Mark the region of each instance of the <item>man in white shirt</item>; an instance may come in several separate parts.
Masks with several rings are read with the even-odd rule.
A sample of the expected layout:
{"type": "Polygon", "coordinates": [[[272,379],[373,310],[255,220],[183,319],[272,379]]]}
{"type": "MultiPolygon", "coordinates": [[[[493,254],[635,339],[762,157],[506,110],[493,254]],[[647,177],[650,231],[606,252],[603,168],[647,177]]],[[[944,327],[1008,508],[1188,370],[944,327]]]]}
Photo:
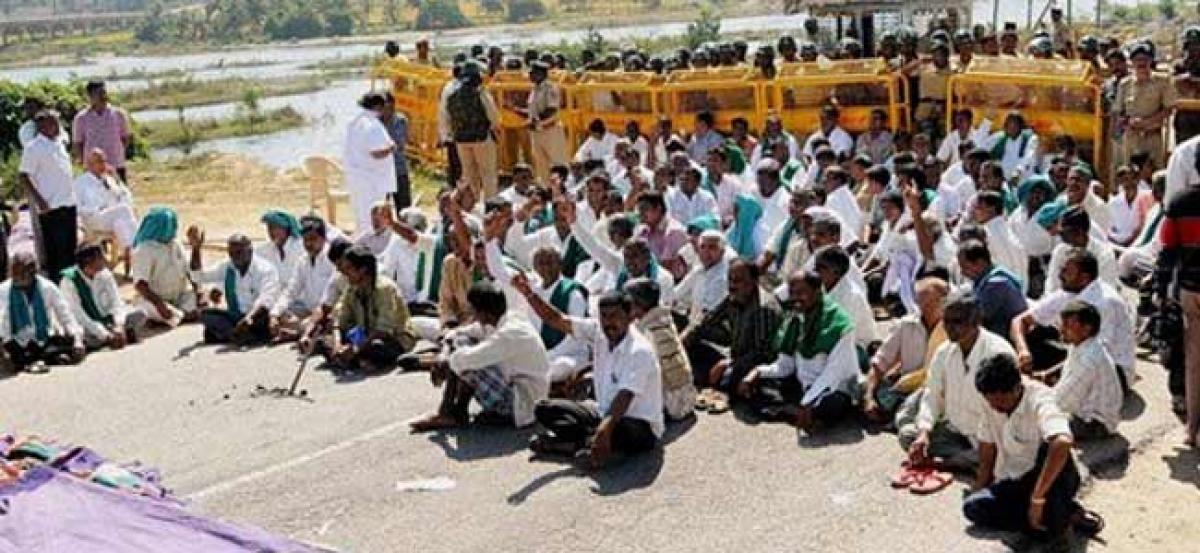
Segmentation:
{"type": "Polygon", "coordinates": [[[760,162],[756,167],[756,185],[750,192],[751,196],[764,208],[760,223],[773,234],[777,228],[781,227],[788,218],[789,214],[790,194],[781,185],[780,168],[778,163],[772,157],[760,162]]]}
{"type": "Polygon", "coordinates": [[[591,160],[605,162],[611,157],[615,151],[618,137],[607,130],[605,123],[600,119],[595,119],[588,126],[589,133],[587,137],[577,150],[574,157],[574,161],[582,163],[591,160]]]}
{"type": "Polygon", "coordinates": [[[985,147],[990,147],[993,158],[1001,163],[1006,180],[1016,175],[1022,180],[1037,171],[1038,166],[1037,162],[1039,153],[1039,139],[1033,129],[1029,128],[1023,116],[1018,112],[1011,112],[1006,117],[1003,129],[992,136],[985,147]]]}
{"type": "Polygon", "coordinates": [[[815,252],[813,270],[821,277],[827,297],[838,304],[850,317],[854,325],[855,343],[861,367],[866,367],[868,357],[867,352],[880,340],[876,326],[873,311],[867,300],[866,290],[859,288],[846,276],[852,263],[848,254],[838,246],[826,246],[815,252]]]}
{"type": "Polygon", "coordinates": [[[387,101],[380,93],[367,93],[358,103],[362,109],[348,125],[343,156],[343,168],[355,215],[356,229],[361,232],[370,228],[372,206],[377,202],[385,200],[388,194],[394,191],[396,182],[393,155],[396,146],[379,117],[387,101]]]}
{"type": "Polygon", "coordinates": [[[359,232],[354,240],[354,244],[364,246],[379,259],[394,246],[397,238],[392,226],[394,221],[392,205],[385,201],[378,201],[371,207],[371,226],[359,232]]]}
{"type": "Polygon", "coordinates": [[[799,160],[801,152],[799,145],[795,138],[784,130],[782,119],[776,113],[771,113],[767,117],[764,127],[764,131],[757,145],[751,153],[749,163],[756,168],[760,160],[773,157],[775,146],[781,144],[787,153],[790,160],[799,160]]]}
{"type": "MultiPolygon", "coordinates": [[[[797,188],[790,193],[788,208],[788,219],[774,229],[772,234],[765,245],[760,264],[761,272],[766,275],[790,275],[802,266],[810,253],[807,234],[807,224],[811,223],[811,218],[805,217],[805,211],[816,202],[815,194],[812,190],[797,188]]],[[[777,277],[776,282],[783,280],[777,277]]]]}
{"type": "Polygon", "coordinates": [[[172,209],[164,207],[152,207],[143,218],[133,244],[131,278],[138,295],[134,305],[146,314],[151,321],[174,327],[185,321],[193,321],[198,318],[197,305],[197,295],[189,276],[188,265],[181,245],[177,239],[177,215],[172,209]]]}
{"type": "Polygon", "coordinates": [[[76,253],[76,265],[64,271],[60,286],[63,296],[70,307],[76,321],[83,328],[85,344],[89,347],[97,349],[106,345],[114,349],[121,349],[128,343],[136,343],[139,339],[137,333],[146,321],[146,315],[142,311],[131,308],[121,297],[115,278],[107,267],[103,252],[98,245],[83,245],[76,253]]]}
{"type": "Polygon", "coordinates": [[[809,136],[802,152],[808,159],[812,159],[815,149],[813,144],[818,139],[824,139],[828,140],[832,149],[839,159],[847,159],[853,154],[854,142],[848,133],[839,126],[840,110],[835,106],[827,105],[822,107],[820,114],[820,128],[809,136]]]}
{"type": "MultiPolygon", "coordinates": [[[[533,256],[533,266],[537,277],[531,285],[538,297],[569,317],[584,318],[588,313],[587,289],[574,280],[563,276],[561,272],[561,257],[558,249],[543,245],[535,250],[533,256]]],[[[534,325],[538,329],[550,361],[550,380],[552,384],[573,380],[587,364],[589,355],[587,344],[581,342],[574,337],[563,333],[535,316],[534,325]]]]}
{"type": "Polygon", "coordinates": [[[1052,252],[1046,272],[1046,279],[1044,290],[1048,294],[1061,288],[1060,274],[1071,248],[1083,248],[1092,253],[1099,265],[1099,279],[1118,290],[1120,285],[1117,275],[1117,266],[1113,248],[1105,241],[1096,238],[1090,231],[1094,226],[1087,211],[1079,208],[1072,208],[1063,213],[1059,221],[1059,237],[1061,241],[1052,252]]]}
{"type": "Polygon", "coordinates": [[[726,151],[722,148],[714,148],[705,157],[706,162],[704,177],[701,183],[701,187],[713,194],[717,201],[718,214],[724,226],[732,222],[735,199],[742,191],[742,184],[738,177],[728,172],[729,161],[726,151]]]}
{"type": "Polygon", "coordinates": [[[1152,180],[1151,189],[1155,202],[1146,213],[1145,222],[1140,232],[1130,246],[1122,251],[1118,261],[1118,277],[1127,283],[1136,282],[1153,270],[1158,255],[1161,250],[1162,244],[1159,230],[1164,216],[1163,194],[1165,193],[1166,171],[1158,171],[1152,180]]]}
{"type": "Polygon", "coordinates": [[[1044,333],[1032,332],[1036,325],[1048,326],[1055,325],[1069,302],[1076,299],[1083,301],[1097,310],[1102,320],[1098,328],[1098,341],[1110,355],[1120,371],[1121,389],[1126,390],[1135,377],[1136,349],[1135,316],[1131,307],[1119,292],[1098,278],[1098,264],[1094,255],[1084,249],[1074,248],[1068,252],[1060,274],[1061,288],[1044,296],[1030,306],[1028,310],[1013,320],[1010,332],[1020,367],[1024,370],[1046,370],[1062,360],[1064,354],[1058,346],[1044,343],[1044,333]]]}
{"type": "Polygon", "coordinates": [[[972,215],[976,223],[985,229],[988,248],[997,264],[1013,272],[1020,279],[1023,290],[1028,289],[1028,256],[1020,242],[1007,223],[1004,214],[1003,198],[999,192],[986,190],[977,194],[972,215]]]}
{"type": "Polygon", "coordinates": [[[905,402],[897,419],[898,435],[914,466],[924,465],[934,458],[942,458],[946,466],[961,469],[973,466],[978,462],[974,441],[983,419],[986,406],[982,396],[975,387],[976,373],[984,360],[999,354],[1015,357],[1011,346],[1001,337],[981,327],[981,314],[973,293],[959,292],[947,298],[942,321],[948,338],[931,360],[924,390],[910,396],[905,402]]]}
{"type": "Polygon", "coordinates": [[[219,284],[225,301],[225,308],[208,308],[201,313],[205,342],[210,344],[231,343],[242,345],[267,341],[271,334],[269,313],[277,298],[279,285],[277,273],[270,264],[254,256],[250,239],[243,234],[235,234],[229,237],[227,244],[228,259],[212,269],[204,270],[201,251],[204,244],[205,234],[199,227],[193,226],[187,230],[187,240],[191,248],[190,271],[191,279],[198,285],[219,284]]]}
{"type": "Polygon", "coordinates": [[[755,366],[738,384],[737,393],[753,402],[759,413],[769,419],[783,419],[808,432],[819,426],[835,425],[852,412],[851,389],[859,372],[854,346],[854,324],[850,316],[822,291],[822,280],[815,272],[796,272],[788,280],[789,298],[796,310],[785,318],[771,343],[779,350],[774,363],[755,366]]]}
{"type": "MultiPolygon", "coordinates": [[[[25,120],[20,127],[18,131],[18,137],[22,150],[39,135],[38,126],[34,118],[36,114],[46,107],[38,98],[28,97],[24,101],[23,108],[25,120]]],[[[70,137],[63,127],[60,120],[60,130],[59,139],[68,149],[70,146],[70,137]]]]}
{"type": "Polygon", "coordinates": [[[1138,235],[1144,223],[1145,206],[1152,203],[1152,193],[1149,189],[1141,190],[1139,184],[1130,167],[1122,166],[1117,171],[1117,181],[1120,186],[1118,191],[1109,197],[1107,204],[1111,225],[1107,230],[1107,238],[1116,245],[1122,247],[1129,246],[1138,235]]]}
{"type": "Polygon", "coordinates": [[[831,167],[824,172],[822,180],[826,193],[824,205],[838,215],[843,225],[843,231],[849,231],[856,234],[864,227],[864,216],[853,194],[848,188],[850,179],[849,174],[839,167],[831,167]]]}
{"type": "Polygon", "coordinates": [[[591,346],[596,402],[559,399],[545,400],[538,403],[535,412],[537,420],[545,430],[531,441],[530,447],[535,453],[572,455],[587,447],[592,467],[597,468],[607,463],[614,454],[633,455],[654,449],[665,430],[661,367],[652,343],[634,327],[629,296],[616,290],[603,295],[598,302],[599,319],[585,319],[565,316],[538,296],[522,278],[513,282],[524,294],[543,321],[591,346]]]}
{"type": "Polygon", "coordinates": [[[123,249],[131,247],[138,223],[133,208],[131,195],[127,187],[112,175],[103,150],[96,148],[89,153],[86,159],[86,171],[75,180],[75,190],[78,202],[78,214],[85,230],[109,234],[115,237],[117,246],[123,249]]]}
{"type": "Polygon", "coordinates": [[[678,185],[669,188],[665,194],[665,197],[669,215],[681,224],[685,226],[698,217],[705,215],[717,213],[717,200],[710,191],[699,188],[704,174],[698,169],[689,167],[677,178],[678,185]]]}
{"type": "Polygon", "coordinates": [[[1162,203],[1167,204],[1176,193],[1188,187],[1200,186],[1200,163],[1197,163],[1198,149],[1200,145],[1200,134],[1176,146],[1171,155],[1167,165],[1166,182],[1162,203]]]}
{"type": "Polygon", "coordinates": [[[30,203],[37,215],[38,233],[46,273],[52,281],[57,282],[63,270],[74,264],[74,255],[77,244],[77,219],[76,196],[73,184],[71,160],[64,145],[59,140],[59,121],[57,112],[42,110],[34,117],[40,134],[22,151],[19,173],[30,203]]]}
{"type": "Polygon", "coordinates": [[[445,385],[438,411],[409,424],[414,432],[424,432],[464,426],[468,423],[470,401],[475,398],[485,412],[479,417],[489,421],[510,423],[519,428],[533,424],[535,406],[547,396],[549,385],[549,364],[545,347],[537,331],[523,314],[510,312],[505,293],[491,282],[482,281],[472,284],[467,297],[475,313],[476,321],[449,333],[447,339],[457,347],[430,372],[434,385],[445,385]]]}
{"type": "Polygon", "coordinates": [[[1079,440],[1105,437],[1116,433],[1124,397],[1119,370],[1098,338],[1098,333],[1103,329],[1102,315],[1096,308],[1080,300],[1071,300],[1062,311],[1060,324],[1063,340],[1071,346],[1066,360],[1058,371],[1033,376],[1053,386],[1057,406],[1070,416],[1072,434],[1079,440]]]}
{"type": "Polygon", "coordinates": [[[287,286],[301,260],[305,255],[305,250],[301,236],[300,222],[291,214],[283,210],[273,209],[264,213],[260,219],[266,228],[267,240],[254,248],[254,255],[270,264],[276,272],[280,286],[287,286]]]}
{"type": "Polygon", "coordinates": [[[706,313],[716,308],[728,294],[728,281],[729,259],[726,255],[726,242],[723,234],[715,230],[705,230],[700,234],[697,250],[699,261],[677,285],[674,292],[674,296],[679,304],[686,310],[689,320],[694,323],[700,321],[706,313]]]}
{"type": "Polygon", "coordinates": [[[947,165],[951,165],[960,160],[960,146],[965,143],[970,142],[978,146],[983,146],[989,143],[989,138],[991,127],[991,121],[985,118],[978,127],[973,127],[973,112],[967,107],[956,112],[953,119],[954,127],[951,131],[942,141],[937,153],[937,158],[947,165]]]}
{"type": "Polygon", "coordinates": [[[39,275],[36,256],[30,251],[18,251],[12,255],[10,279],[0,284],[0,341],[7,356],[15,371],[45,372],[46,363],[65,364],[79,364],[86,354],[83,331],[59,289],[48,279],[39,275]]]}
{"type": "Polygon", "coordinates": [[[304,324],[320,307],[326,300],[336,271],[333,262],[329,259],[325,222],[317,216],[306,216],[299,221],[303,253],[296,261],[290,278],[286,281],[280,280],[281,288],[279,295],[270,311],[272,323],[269,327],[274,330],[273,340],[288,341],[296,339],[307,330],[304,324]]]}
{"type": "Polygon", "coordinates": [[[1097,240],[1108,242],[1108,233],[1111,223],[1111,218],[1107,204],[1094,193],[1093,188],[1099,184],[1094,182],[1092,173],[1086,168],[1076,165],[1069,170],[1067,182],[1062,195],[1065,199],[1068,208],[1080,208],[1086,211],[1090,219],[1091,226],[1089,231],[1097,240]]]}
{"type": "Polygon", "coordinates": [[[991,355],[982,361],[974,381],[974,388],[987,402],[978,427],[980,462],[971,494],[964,499],[963,514],[974,525],[995,530],[1026,532],[1054,540],[1073,529],[1088,537],[1096,535],[1102,525],[1096,517],[1084,511],[1076,499],[1081,480],[1072,457],[1073,440],[1068,418],[1056,405],[1054,393],[1041,383],[1023,379],[1010,355],[991,355]]]}

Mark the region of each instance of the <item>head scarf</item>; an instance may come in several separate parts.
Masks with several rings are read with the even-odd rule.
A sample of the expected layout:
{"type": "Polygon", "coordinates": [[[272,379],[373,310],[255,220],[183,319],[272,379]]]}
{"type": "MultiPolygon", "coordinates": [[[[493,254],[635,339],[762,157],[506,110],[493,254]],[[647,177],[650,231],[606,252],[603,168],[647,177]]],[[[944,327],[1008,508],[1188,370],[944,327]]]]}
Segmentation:
{"type": "Polygon", "coordinates": [[[300,237],[301,231],[299,223],[296,217],[285,211],[277,209],[273,209],[265,212],[261,218],[261,222],[268,225],[285,229],[291,237],[300,237]]]}
{"type": "Polygon", "coordinates": [[[754,239],[755,231],[763,212],[761,205],[751,196],[747,194],[739,194],[736,198],[735,203],[737,210],[737,215],[733,224],[728,233],[727,237],[730,245],[743,259],[752,260],[759,254],[758,249],[754,239]]]}
{"type": "Polygon", "coordinates": [[[726,155],[729,161],[731,174],[740,175],[745,171],[748,164],[745,153],[732,139],[726,139],[724,146],[726,155]]]}
{"type": "Polygon", "coordinates": [[[687,223],[686,229],[689,234],[698,234],[708,230],[720,230],[720,224],[715,215],[709,214],[704,214],[694,218],[687,223]]]}
{"type": "Polygon", "coordinates": [[[1057,199],[1059,200],[1049,201],[1041,206],[1041,207],[1033,216],[1036,223],[1044,228],[1048,229],[1056,223],[1067,209],[1067,205],[1065,199],[1057,199]]]}
{"type": "Polygon", "coordinates": [[[166,244],[175,239],[178,227],[178,221],[176,213],[172,208],[157,206],[151,208],[143,217],[133,243],[134,248],[147,240],[166,244]]]}
{"type": "Polygon", "coordinates": [[[1056,195],[1055,188],[1046,175],[1034,175],[1024,180],[1019,186],[1017,190],[1017,200],[1019,204],[1024,205],[1027,198],[1032,191],[1039,188],[1043,190],[1048,201],[1056,195]]]}

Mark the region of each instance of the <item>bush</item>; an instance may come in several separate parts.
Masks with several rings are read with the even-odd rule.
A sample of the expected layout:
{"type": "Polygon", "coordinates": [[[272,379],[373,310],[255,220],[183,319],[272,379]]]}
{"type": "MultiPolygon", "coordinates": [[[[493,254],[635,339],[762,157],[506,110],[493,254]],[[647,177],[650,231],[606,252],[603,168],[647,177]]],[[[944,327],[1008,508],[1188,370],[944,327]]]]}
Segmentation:
{"type": "Polygon", "coordinates": [[[507,17],[507,21],[511,23],[521,23],[545,17],[547,14],[547,10],[540,0],[509,0],[507,17]]]}
{"type": "Polygon", "coordinates": [[[351,13],[343,10],[331,14],[326,18],[325,31],[326,36],[349,36],[353,34],[355,25],[355,21],[351,13]]]}
{"type": "Polygon", "coordinates": [[[455,28],[464,27],[470,25],[469,21],[461,11],[456,0],[424,0],[421,4],[415,26],[419,30],[455,28]]]}
{"type": "Polygon", "coordinates": [[[720,40],[720,19],[708,5],[701,7],[699,16],[696,21],[688,24],[685,38],[688,48],[694,50],[704,44],[716,42],[720,40]]]}
{"type": "Polygon", "coordinates": [[[278,13],[268,19],[263,29],[272,40],[282,40],[316,38],[322,36],[324,32],[324,24],[315,12],[310,9],[302,10],[284,13],[278,13]]]}

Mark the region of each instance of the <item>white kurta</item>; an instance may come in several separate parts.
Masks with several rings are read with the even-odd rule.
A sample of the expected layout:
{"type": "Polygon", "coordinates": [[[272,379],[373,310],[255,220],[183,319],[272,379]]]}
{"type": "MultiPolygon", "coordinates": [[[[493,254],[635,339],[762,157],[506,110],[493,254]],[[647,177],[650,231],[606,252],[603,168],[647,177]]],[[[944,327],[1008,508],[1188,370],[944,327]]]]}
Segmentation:
{"type": "Polygon", "coordinates": [[[358,229],[370,229],[370,209],[373,204],[386,198],[387,194],[395,191],[396,181],[395,165],[392,154],[377,159],[370,154],[395,145],[385,127],[374,112],[363,110],[348,125],[343,157],[343,165],[345,177],[345,185],[350,194],[358,229]]]}

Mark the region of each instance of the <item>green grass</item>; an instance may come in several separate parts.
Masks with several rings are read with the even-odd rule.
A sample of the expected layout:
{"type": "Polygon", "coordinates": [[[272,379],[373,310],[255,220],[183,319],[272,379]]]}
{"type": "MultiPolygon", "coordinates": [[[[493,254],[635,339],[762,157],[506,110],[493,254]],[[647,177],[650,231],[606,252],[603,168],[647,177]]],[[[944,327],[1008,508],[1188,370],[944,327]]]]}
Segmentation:
{"type": "Polygon", "coordinates": [[[130,111],[153,109],[167,109],[224,103],[240,101],[249,90],[257,90],[264,97],[298,94],[321,90],[329,85],[331,77],[323,76],[309,76],[268,79],[252,79],[239,77],[211,80],[198,80],[189,78],[159,82],[146,88],[124,93],[119,98],[119,105],[130,111]]]}
{"type": "Polygon", "coordinates": [[[143,135],[152,147],[178,147],[186,149],[197,142],[224,138],[250,136],[268,134],[299,127],[305,124],[304,117],[289,106],[252,115],[242,113],[230,118],[207,118],[181,121],[176,119],[148,122],[140,125],[143,135]]]}

